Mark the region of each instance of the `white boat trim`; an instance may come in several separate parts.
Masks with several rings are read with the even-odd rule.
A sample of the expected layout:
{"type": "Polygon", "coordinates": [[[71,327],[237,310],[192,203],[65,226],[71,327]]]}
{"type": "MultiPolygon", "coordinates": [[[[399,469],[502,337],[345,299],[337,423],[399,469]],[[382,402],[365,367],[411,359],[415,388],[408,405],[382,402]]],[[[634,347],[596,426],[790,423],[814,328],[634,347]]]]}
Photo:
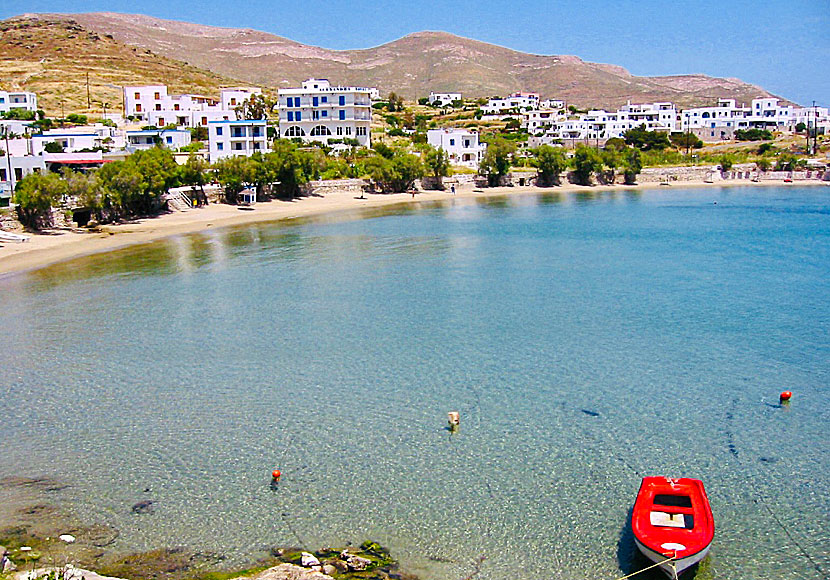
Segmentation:
{"type": "Polygon", "coordinates": [[[0,241],[11,242],[25,242],[29,240],[29,236],[4,231],[0,231],[0,241]]]}
{"type": "MultiPolygon", "coordinates": [[[[711,543],[702,550],[696,553],[674,561],[675,565],[675,570],[670,563],[661,564],[659,568],[672,579],[676,578],[675,573],[679,575],[703,559],[708,553],[711,543]]],[[[639,550],[650,560],[656,564],[666,559],[666,556],[647,547],[643,544],[635,536],[635,541],[639,550]]]]}

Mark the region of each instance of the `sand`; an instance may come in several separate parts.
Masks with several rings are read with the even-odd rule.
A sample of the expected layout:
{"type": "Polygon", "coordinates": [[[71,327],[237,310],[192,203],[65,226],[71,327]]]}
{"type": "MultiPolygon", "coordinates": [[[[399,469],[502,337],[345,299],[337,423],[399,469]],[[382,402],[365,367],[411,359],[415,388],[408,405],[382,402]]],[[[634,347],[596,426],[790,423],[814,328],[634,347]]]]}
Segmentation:
{"type": "Polygon", "coordinates": [[[654,183],[631,186],[597,186],[589,187],[566,185],[553,188],[522,187],[488,188],[476,191],[472,186],[459,187],[455,196],[448,190],[421,192],[413,196],[409,194],[366,194],[363,200],[351,192],[335,192],[322,197],[307,197],[291,201],[273,201],[255,204],[254,209],[246,211],[236,206],[218,204],[132,221],[128,223],[101,226],[97,232],[59,230],[32,235],[26,243],[0,243],[0,277],[40,268],[77,257],[104,252],[173,236],[253,223],[283,220],[406,203],[416,203],[461,198],[564,192],[580,192],[661,188],[667,190],[672,188],[742,186],[829,184],[818,182],[785,183],[781,181],[705,183],[701,181],[682,181],[667,187],[654,183]]]}

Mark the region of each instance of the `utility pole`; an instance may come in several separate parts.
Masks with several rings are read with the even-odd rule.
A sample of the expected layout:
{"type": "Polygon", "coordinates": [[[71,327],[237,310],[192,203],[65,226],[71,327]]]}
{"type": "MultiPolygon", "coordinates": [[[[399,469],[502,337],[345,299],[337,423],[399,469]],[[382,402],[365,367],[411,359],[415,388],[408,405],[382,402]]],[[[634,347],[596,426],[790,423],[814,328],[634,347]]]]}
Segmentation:
{"type": "Polygon", "coordinates": [[[89,71],[87,71],[86,74],[86,88],[88,105],[87,109],[92,110],[91,102],[91,98],[89,80],[89,71]]]}
{"type": "Polygon", "coordinates": [[[11,162],[11,152],[9,147],[8,126],[4,126],[4,134],[6,147],[5,151],[6,155],[8,172],[8,181],[10,185],[12,195],[14,192],[14,179],[11,162]]]}

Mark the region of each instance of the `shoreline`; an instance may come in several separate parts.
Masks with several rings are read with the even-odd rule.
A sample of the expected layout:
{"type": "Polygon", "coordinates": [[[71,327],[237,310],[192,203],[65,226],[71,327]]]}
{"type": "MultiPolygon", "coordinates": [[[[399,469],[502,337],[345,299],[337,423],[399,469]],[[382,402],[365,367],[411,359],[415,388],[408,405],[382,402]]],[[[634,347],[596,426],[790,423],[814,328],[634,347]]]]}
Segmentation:
{"type": "MultiPolygon", "coordinates": [[[[289,201],[275,200],[257,203],[251,211],[240,210],[238,206],[219,204],[177,212],[173,212],[120,224],[103,225],[96,232],[64,231],[34,234],[25,243],[5,243],[0,245],[0,280],[19,274],[82,257],[148,243],[174,236],[192,234],[214,229],[344,213],[361,209],[446,200],[549,193],[569,193],[638,190],[647,189],[671,189],[659,183],[647,183],[635,185],[610,185],[580,186],[569,184],[547,188],[537,187],[501,187],[478,190],[469,185],[458,187],[455,195],[447,191],[420,191],[414,196],[408,193],[394,194],[366,194],[364,199],[355,196],[353,192],[335,192],[322,197],[304,197],[289,201]]],[[[761,187],[776,186],[830,185],[824,182],[810,181],[792,183],[776,180],[757,182],[718,181],[713,183],[698,181],[673,182],[670,187],[679,188],[761,187]]]]}

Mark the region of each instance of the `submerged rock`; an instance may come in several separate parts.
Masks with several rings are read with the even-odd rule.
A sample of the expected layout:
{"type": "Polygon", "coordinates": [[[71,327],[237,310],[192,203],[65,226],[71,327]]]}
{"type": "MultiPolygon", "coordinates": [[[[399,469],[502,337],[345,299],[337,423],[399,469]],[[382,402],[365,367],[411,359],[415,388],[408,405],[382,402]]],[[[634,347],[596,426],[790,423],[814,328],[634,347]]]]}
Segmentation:
{"type": "Polygon", "coordinates": [[[320,560],[312,554],[308,552],[301,552],[301,565],[305,567],[310,567],[321,566],[320,560]]]}
{"type": "Polygon", "coordinates": [[[284,563],[257,574],[250,579],[255,580],[333,580],[333,578],[319,571],[305,568],[292,564],[284,563]]]}
{"type": "Polygon", "coordinates": [[[136,514],[146,514],[153,513],[154,509],[153,507],[154,501],[152,500],[144,500],[137,503],[132,506],[131,511],[136,514]]]}

